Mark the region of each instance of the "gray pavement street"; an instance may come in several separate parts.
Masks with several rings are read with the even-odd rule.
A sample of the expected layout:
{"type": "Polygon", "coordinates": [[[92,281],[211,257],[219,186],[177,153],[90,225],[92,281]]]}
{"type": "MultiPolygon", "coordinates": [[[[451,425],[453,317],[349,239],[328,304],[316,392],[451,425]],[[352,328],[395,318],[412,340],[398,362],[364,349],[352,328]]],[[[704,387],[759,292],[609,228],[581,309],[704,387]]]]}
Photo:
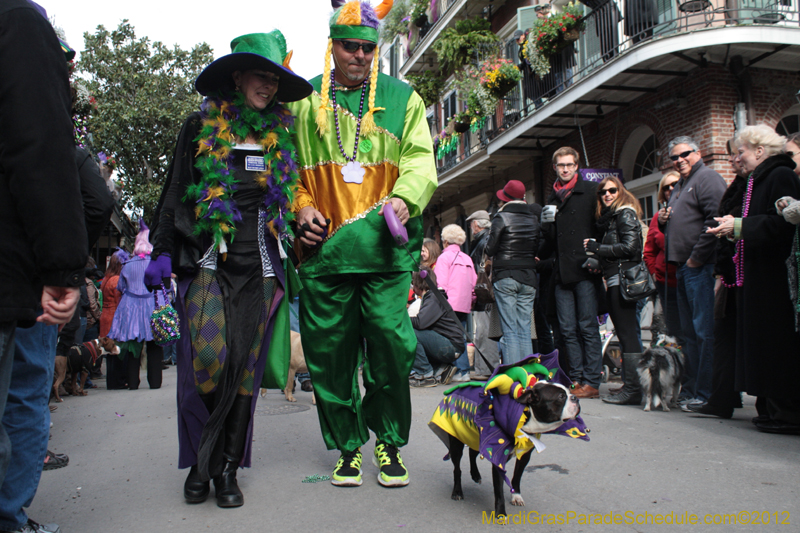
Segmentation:
{"type": "MultiPolygon", "coordinates": [[[[54,413],[50,449],[70,455],[68,467],[44,473],[29,516],[40,522],[57,522],[64,533],[106,532],[293,531],[369,532],[380,531],[484,531],[503,526],[483,524],[493,506],[489,461],[478,461],[485,482],[479,486],[464,476],[464,501],[451,501],[452,465],[442,460],[447,450],[426,425],[445,387],[411,390],[414,409],[410,444],[401,450],[412,479],[408,487],[388,490],[377,484],[377,469],[370,463],[375,438],[364,447],[364,484],[357,488],[337,488],[327,482],[302,483],[307,476],[329,474],[339,455],[324,448],[310,394],[296,390],[297,404],[288,404],[279,390],[259,399],[255,422],[253,468],[239,471],[239,482],[245,495],[245,505],[237,509],[219,509],[212,495],[205,504],[187,505],[181,495],[186,472],[177,470],[176,368],[165,369],[163,388],[149,391],[145,378],[139,391],[106,391],[104,379],[85,397],[66,397],[54,413]]],[[[746,408],[737,410],[732,420],[722,420],[674,411],[644,413],[641,408],[607,405],[598,400],[582,400],[582,414],[591,432],[591,443],[552,435],[542,437],[548,449],[532,458],[521,484],[525,507],[507,506],[507,511],[526,524],[509,524],[513,530],[582,531],[800,531],[800,436],[760,434],[749,421],[755,415],[754,398],[746,397],[746,408]],[[655,525],[656,518],[681,522],[691,518],[715,520],[748,520],[744,525],[655,525]],[[590,519],[607,523],[580,524],[581,515],[596,515],[590,519]]]]}

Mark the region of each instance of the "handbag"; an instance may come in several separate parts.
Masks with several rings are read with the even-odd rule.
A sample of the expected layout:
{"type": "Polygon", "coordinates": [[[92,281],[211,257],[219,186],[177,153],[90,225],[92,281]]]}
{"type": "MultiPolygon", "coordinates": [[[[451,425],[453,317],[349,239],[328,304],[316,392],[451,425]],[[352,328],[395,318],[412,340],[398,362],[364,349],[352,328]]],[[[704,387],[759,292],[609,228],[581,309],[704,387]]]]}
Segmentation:
{"type": "Polygon", "coordinates": [[[636,301],[651,296],[657,292],[656,285],[644,262],[640,261],[638,264],[626,270],[622,270],[622,262],[620,262],[620,268],[619,273],[620,283],[619,285],[622,297],[626,301],[636,301]]]}
{"type": "Polygon", "coordinates": [[[479,266],[474,292],[476,297],[476,304],[481,305],[493,304],[495,300],[492,283],[490,278],[491,270],[491,260],[488,260],[485,255],[484,255],[479,266]]]}
{"type": "Polygon", "coordinates": [[[150,322],[154,340],[158,346],[169,346],[174,344],[180,339],[179,324],[179,320],[177,312],[170,303],[163,282],[161,286],[164,302],[163,306],[158,305],[157,291],[154,291],[154,297],[156,306],[151,316],[150,322]]]}

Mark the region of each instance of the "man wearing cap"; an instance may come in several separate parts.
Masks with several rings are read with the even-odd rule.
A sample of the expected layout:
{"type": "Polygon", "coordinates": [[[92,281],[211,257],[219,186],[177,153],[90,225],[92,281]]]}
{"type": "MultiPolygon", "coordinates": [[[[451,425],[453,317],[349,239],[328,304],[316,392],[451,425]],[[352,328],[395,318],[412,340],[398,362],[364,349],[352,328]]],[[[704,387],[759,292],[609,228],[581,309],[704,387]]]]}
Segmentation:
{"type": "Polygon", "coordinates": [[[540,227],[538,219],[533,215],[525,201],[525,185],[517,180],[510,180],[505,187],[497,192],[497,197],[504,203],[492,221],[489,238],[486,248],[486,255],[492,258],[492,274],[495,299],[500,318],[503,335],[501,342],[503,353],[503,364],[511,364],[519,361],[532,354],[531,331],[531,323],[536,286],[535,259],[540,237],[540,227]]]}
{"type": "Polygon", "coordinates": [[[386,0],[374,9],[366,2],[334,0],[324,74],[311,80],[315,93],[290,107],[296,119],[300,181],[294,206],[298,229],[295,250],[301,262],[299,269],[304,288],[300,300],[300,326],[305,356],[315,389],[321,430],[326,446],[342,453],[330,479],[335,486],[361,486],[362,446],[368,441],[370,429],[377,437],[373,463],[379,466],[378,481],[383,486],[404,486],[410,478],[397,449],[407,444],[412,414],[408,379],[415,356],[416,337],[405,307],[411,278],[423,240],[421,213],[438,185],[431,137],[422,100],[408,85],[378,72],[378,23],[391,9],[391,0],[386,0]],[[408,252],[394,243],[383,215],[390,205],[408,231],[408,252]],[[360,397],[358,368],[362,361],[365,397],[360,397]]]}
{"type": "Polygon", "coordinates": [[[566,348],[575,395],[581,398],[597,398],[602,369],[602,351],[597,316],[598,307],[595,285],[598,277],[583,266],[588,258],[582,243],[584,239],[595,237],[595,212],[597,204],[597,184],[582,179],[578,171],[579,153],[570,147],[561,147],[553,155],[554,169],[558,176],[542,215],[543,229],[546,244],[543,248],[541,257],[548,257],[553,249],[556,255],[553,276],[558,324],[566,348]]]}
{"type": "MultiPolygon", "coordinates": [[[[484,380],[489,378],[493,369],[488,366],[497,367],[500,363],[500,356],[496,341],[489,339],[488,335],[490,319],[490,314],[487,308],[487,304],[480,304],[476,302],[473,307],[472,315],[473,325],[473,342],[477,350],[474,361],[475,374],[470,377],[475,380],[484,380]]],[[[467,219],[470,224],[472,238],[470,256],[477,274],[479,272],[490,234],[491,221],[489,213],[484,210],[478,210],[470,215],[467,219]]]]}

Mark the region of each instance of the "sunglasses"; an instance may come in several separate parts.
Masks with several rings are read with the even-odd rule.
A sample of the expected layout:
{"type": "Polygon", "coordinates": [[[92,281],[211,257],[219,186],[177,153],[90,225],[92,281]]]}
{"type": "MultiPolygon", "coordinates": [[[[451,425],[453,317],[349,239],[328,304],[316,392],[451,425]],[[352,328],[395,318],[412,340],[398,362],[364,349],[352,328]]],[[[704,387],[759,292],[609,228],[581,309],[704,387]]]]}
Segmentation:
{"type": "Polygon", "coordinates": [[[688,157],[691,153],[695,152],[695,150],[689,150],[676,155],[670,155],[670,159],[673,161],[677,161],[682,158],[684,159],[688,157]]]}
{"type": "Polygon", "coordinates": [[[798,152],[786,151],[785,154],[786,155],[791,158],[792,158],[800,152],[798,152]]]}
{"type": "Polygon", "coordinates": [[[607,193],[612,195],[617,194],[619,189],[616,187],[610,187],[612,188],[603,189],[598,191],[598,195],[602,197],[606,195],[607,193]]]}
{"type": "Polygon", "coordinates": [[[354,41],[344,40],[339,40],[339,42],[346,51],[350,53],[356,53],[360,47],[363,50],[364,54],[369,54],[373,52],[377,45],[374,43],[359,43],[354,41]]]}
{"type": "Polygon", "coordinates": [[[673,182],[664,186],[664,189],[667,190],[673,190],[675,187],[677,182],[673,182]]]}

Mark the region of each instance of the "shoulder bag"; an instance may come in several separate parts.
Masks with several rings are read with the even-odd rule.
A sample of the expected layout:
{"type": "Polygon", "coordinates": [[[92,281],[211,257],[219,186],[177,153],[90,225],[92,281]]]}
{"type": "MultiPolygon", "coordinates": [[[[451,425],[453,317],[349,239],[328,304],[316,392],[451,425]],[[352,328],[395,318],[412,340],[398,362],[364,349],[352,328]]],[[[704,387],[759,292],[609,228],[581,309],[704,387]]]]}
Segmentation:
{"type": "Polygon", "coordinates": [[[485,305],[493,303],[495,301],[491,279],[491,261],[484,254],[479,265],[477,277],[474,291],[476,298],[476,303],[479,305],[485,305]]]}
{"type": "Polygon", "coordinates": [[[621,260],[620,263],[619,275],[620,281],[619,285],[622,297],[626,301],[636,301],[651,296],[657,292],[656,285],[644,262],[642,261],[627,270],[623,270],[621,260]]]}

